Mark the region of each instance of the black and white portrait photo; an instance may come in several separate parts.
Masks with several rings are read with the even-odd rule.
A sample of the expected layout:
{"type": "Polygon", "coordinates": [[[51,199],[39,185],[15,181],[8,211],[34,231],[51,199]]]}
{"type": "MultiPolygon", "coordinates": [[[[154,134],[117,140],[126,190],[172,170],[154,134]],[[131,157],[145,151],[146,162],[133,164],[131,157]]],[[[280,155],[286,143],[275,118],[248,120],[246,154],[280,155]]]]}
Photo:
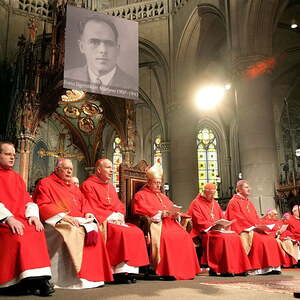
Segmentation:
{"type": "Polygon", "coordinates": [[[68,5],[67,12],[65,39],[64,88],[79,90],[100,94],[132,99],[138,99],[138,26],[137,22],[129,21],[121,18],[113,17],[98,12],[94,12],[89,10],[68,5]]]}

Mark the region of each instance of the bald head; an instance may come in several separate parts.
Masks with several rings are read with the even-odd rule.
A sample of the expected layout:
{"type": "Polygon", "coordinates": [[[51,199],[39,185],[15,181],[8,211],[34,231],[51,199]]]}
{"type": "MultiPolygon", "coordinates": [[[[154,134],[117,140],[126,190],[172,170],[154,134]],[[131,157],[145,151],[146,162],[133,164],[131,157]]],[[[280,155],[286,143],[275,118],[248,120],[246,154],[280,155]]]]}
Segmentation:
{"type": "Polygon", "coordinates": [[[96,162],[95,169],[96,175],[100,180],[104,182],[108,182],[111,178],[113,173],[112,170],[112,163],[109,159],[105,158],[101,159],[100,159],[96,162]]]}

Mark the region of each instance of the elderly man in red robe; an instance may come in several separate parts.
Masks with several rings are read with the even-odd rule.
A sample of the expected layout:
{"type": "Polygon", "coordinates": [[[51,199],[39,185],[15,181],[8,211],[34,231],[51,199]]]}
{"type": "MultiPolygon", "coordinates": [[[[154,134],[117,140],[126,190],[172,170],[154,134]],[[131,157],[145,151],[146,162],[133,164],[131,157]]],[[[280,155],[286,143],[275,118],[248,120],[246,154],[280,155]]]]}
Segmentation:
{"type": "Polygon", "coordinates": [[[267,210],[267,211],[265,216],[261,218],[261,223],[264,224],[269,225],[269,229],[268,234],[274,237],[280,245],[284,255],[284,263],[281,265],[284,267],[291,267],[297,264],[298,259],[299,255],[299,249],[297,244],[292,238],[292,233],[287,229],[288,225],[283,223],[285,221],[278,219],[278,213],[276,209],[271,208],[267,210]]]}
{"type": "Polygon", "coordinates": [[[228,230],[230,223],[224,219],[222,211],[218,203],[214,198],[216,188],[214,184],[209,183],[204,186],[204,191],[203,195],[199,194],[192,202],[189,208],[188,214],[192,216],[193,228],[191,233],[193,237],[200,236],[203,249],[203,254],[201,258],[201,263],[209,266],[211,275],[221,274],[222,276],[245,275],[251,268],[251,266],[238,234],[232,231],[228,230]]]}
{"type": "Polygon", "coordinates": [[[0,278],[0,293],[5,288],[10,287],[14,288],[14,285],[19,283],[19,287],[24,288],[22,294],[28,288],[30,293],[48,296],[55,291],[48,281],[51,277],[50,262],[47,249],[43,226],[39,219],[39,213],[37,205],[33,203],[29,195],[26,191],[26,186],[21,176],[12,169],[15,162],[15,149],[12,143],[0,142],[0,245],[0,263],[1,267],[0,278]]]}
{"type": "Polygon", "coordinates": [[[294,205],[292,209],[292,215],[284,222],[288,225],[288,229],[291,233],[293,239],[299,242],[300,240],[300,220],[299,216],[300,206],[298,205],[294,205]]]}
{"type": "Polygon", "coordinates": [[[152,222],[150,226],[151,242],[151,261],[157,275],[163,276],[166,280],[175,279],[193,279],[200,270],[194,244],[191,237],[180,224],[178,220],[181,214],[177,210],[177,208],[169,198],[161,192],[162,178],[162,169],[160,165],[155,165],[147,171],[148,182],[146,187],[145,187],[134,195],[133,209],[135,214],[144,215],[150,217],[152,222]]]}
{"type": "Polygon", "coordinates": [[[250,194],[250,188],[248,184],[245,180],[239,180],[236,189],[237,192],[229,202],[227,207],[226,214],[228,220],[236,220],[231,226],[232,230],[236,231],[241,237],[245,249],[250,261],[253,270],[249,273],[254,275],[259,274],[281,274],[281,266],[284,262],[284,257],[279,245],[274,237],[266,234],[264,232],[266,226],[262,224],[258,216],[255,208],[252,202],[247,198],[250,194]]]}
{"type": "Polygon", "coordinates": [[[114,187],[109,181],[112,177],[112,162],[107,159],[101,159],[96,162],[95,170],[95,174],[91,175],[80,187],[99,223],[103,223],[107,225],[107,240],[106,244],[108,252],[114,275],[115,281],[121,283],[136,283],[135,274],[139,274],[139,267],[144,266],[149,264],[149,260],[146,245],[145,238],[143,232],[137,227],[124,221],[125,213],[125,206],[119,199],[114,187]]]}
{"type": "Polygon", "coordinates": [[[101,287],[105,281],[111,281],[112,277],[109,260],[105,245],[101,234],[98,234],[98,226],[89,206],[79,188],[72,183],[73,163],[68,159],[59,159],[56,165],[55,170],[51,175],[39,181],[37,186],[33,195],[34,201],[39,205],[41,217],[46,224],[46,233],[52,265],[53,280],[57,287],[75,289],[101,287]]]}

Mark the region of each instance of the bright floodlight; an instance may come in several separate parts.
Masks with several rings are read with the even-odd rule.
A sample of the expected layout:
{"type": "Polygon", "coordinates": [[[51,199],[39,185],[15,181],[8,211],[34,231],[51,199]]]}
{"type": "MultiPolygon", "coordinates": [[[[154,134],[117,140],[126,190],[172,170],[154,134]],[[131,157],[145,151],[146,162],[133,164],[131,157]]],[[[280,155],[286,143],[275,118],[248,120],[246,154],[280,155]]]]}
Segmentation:
{"type": "Polygon", "coordinates": [[[231,88],[231,83],[226,83],[224,86],[225,90],[230,90],[231,88]]]}
{"type": "Polygon", "coordinates": [[[213,108],[221,101],[224,96],[225,91],[224,87],[218,86],[209,86],[199,90],[196,94],[196,103],[199,108],[204,110],[208,110],[213,108]]]}
{"type": "Polygon", "coordinates": [[[298,27],[298,24],[294,22],[291,22],[293,23],[289,26],[293,29],[294,29],[298,27]]]}

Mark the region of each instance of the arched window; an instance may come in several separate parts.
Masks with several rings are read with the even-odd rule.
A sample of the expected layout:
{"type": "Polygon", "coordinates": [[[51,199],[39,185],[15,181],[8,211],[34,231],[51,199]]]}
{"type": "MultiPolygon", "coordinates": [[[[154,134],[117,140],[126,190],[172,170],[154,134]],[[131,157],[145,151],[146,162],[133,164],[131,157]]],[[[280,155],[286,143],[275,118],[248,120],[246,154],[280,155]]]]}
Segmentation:
{"type": "MultiPolygon", "coordinates": [[[[218,170],[217,147],[217,141],[215,135],[212,130],[206,128],[202,128],[204,129],[200,129],[197,138],[197,147],[198,167],[199,191],[202,192],[205,184],[209,182],[217,185],[218,170]]],[[[215,197],[219,197],[216,194],[215,197]]]]}
{"type": "Polygon", "coordinates": [[[119,137],[115,137],[113,144],[113,184],[116,188],[117,192],[119,191],[119,167],[122,162],[121,140],[119,137]]]}
{"type": "Polygon", "coordinates": [[[155,139],[153,146],[153,159],[154,165],[155,163],[162,164],[162,160],[161,143],[161,137],[159,136],[158,135],[155,139]]]}

